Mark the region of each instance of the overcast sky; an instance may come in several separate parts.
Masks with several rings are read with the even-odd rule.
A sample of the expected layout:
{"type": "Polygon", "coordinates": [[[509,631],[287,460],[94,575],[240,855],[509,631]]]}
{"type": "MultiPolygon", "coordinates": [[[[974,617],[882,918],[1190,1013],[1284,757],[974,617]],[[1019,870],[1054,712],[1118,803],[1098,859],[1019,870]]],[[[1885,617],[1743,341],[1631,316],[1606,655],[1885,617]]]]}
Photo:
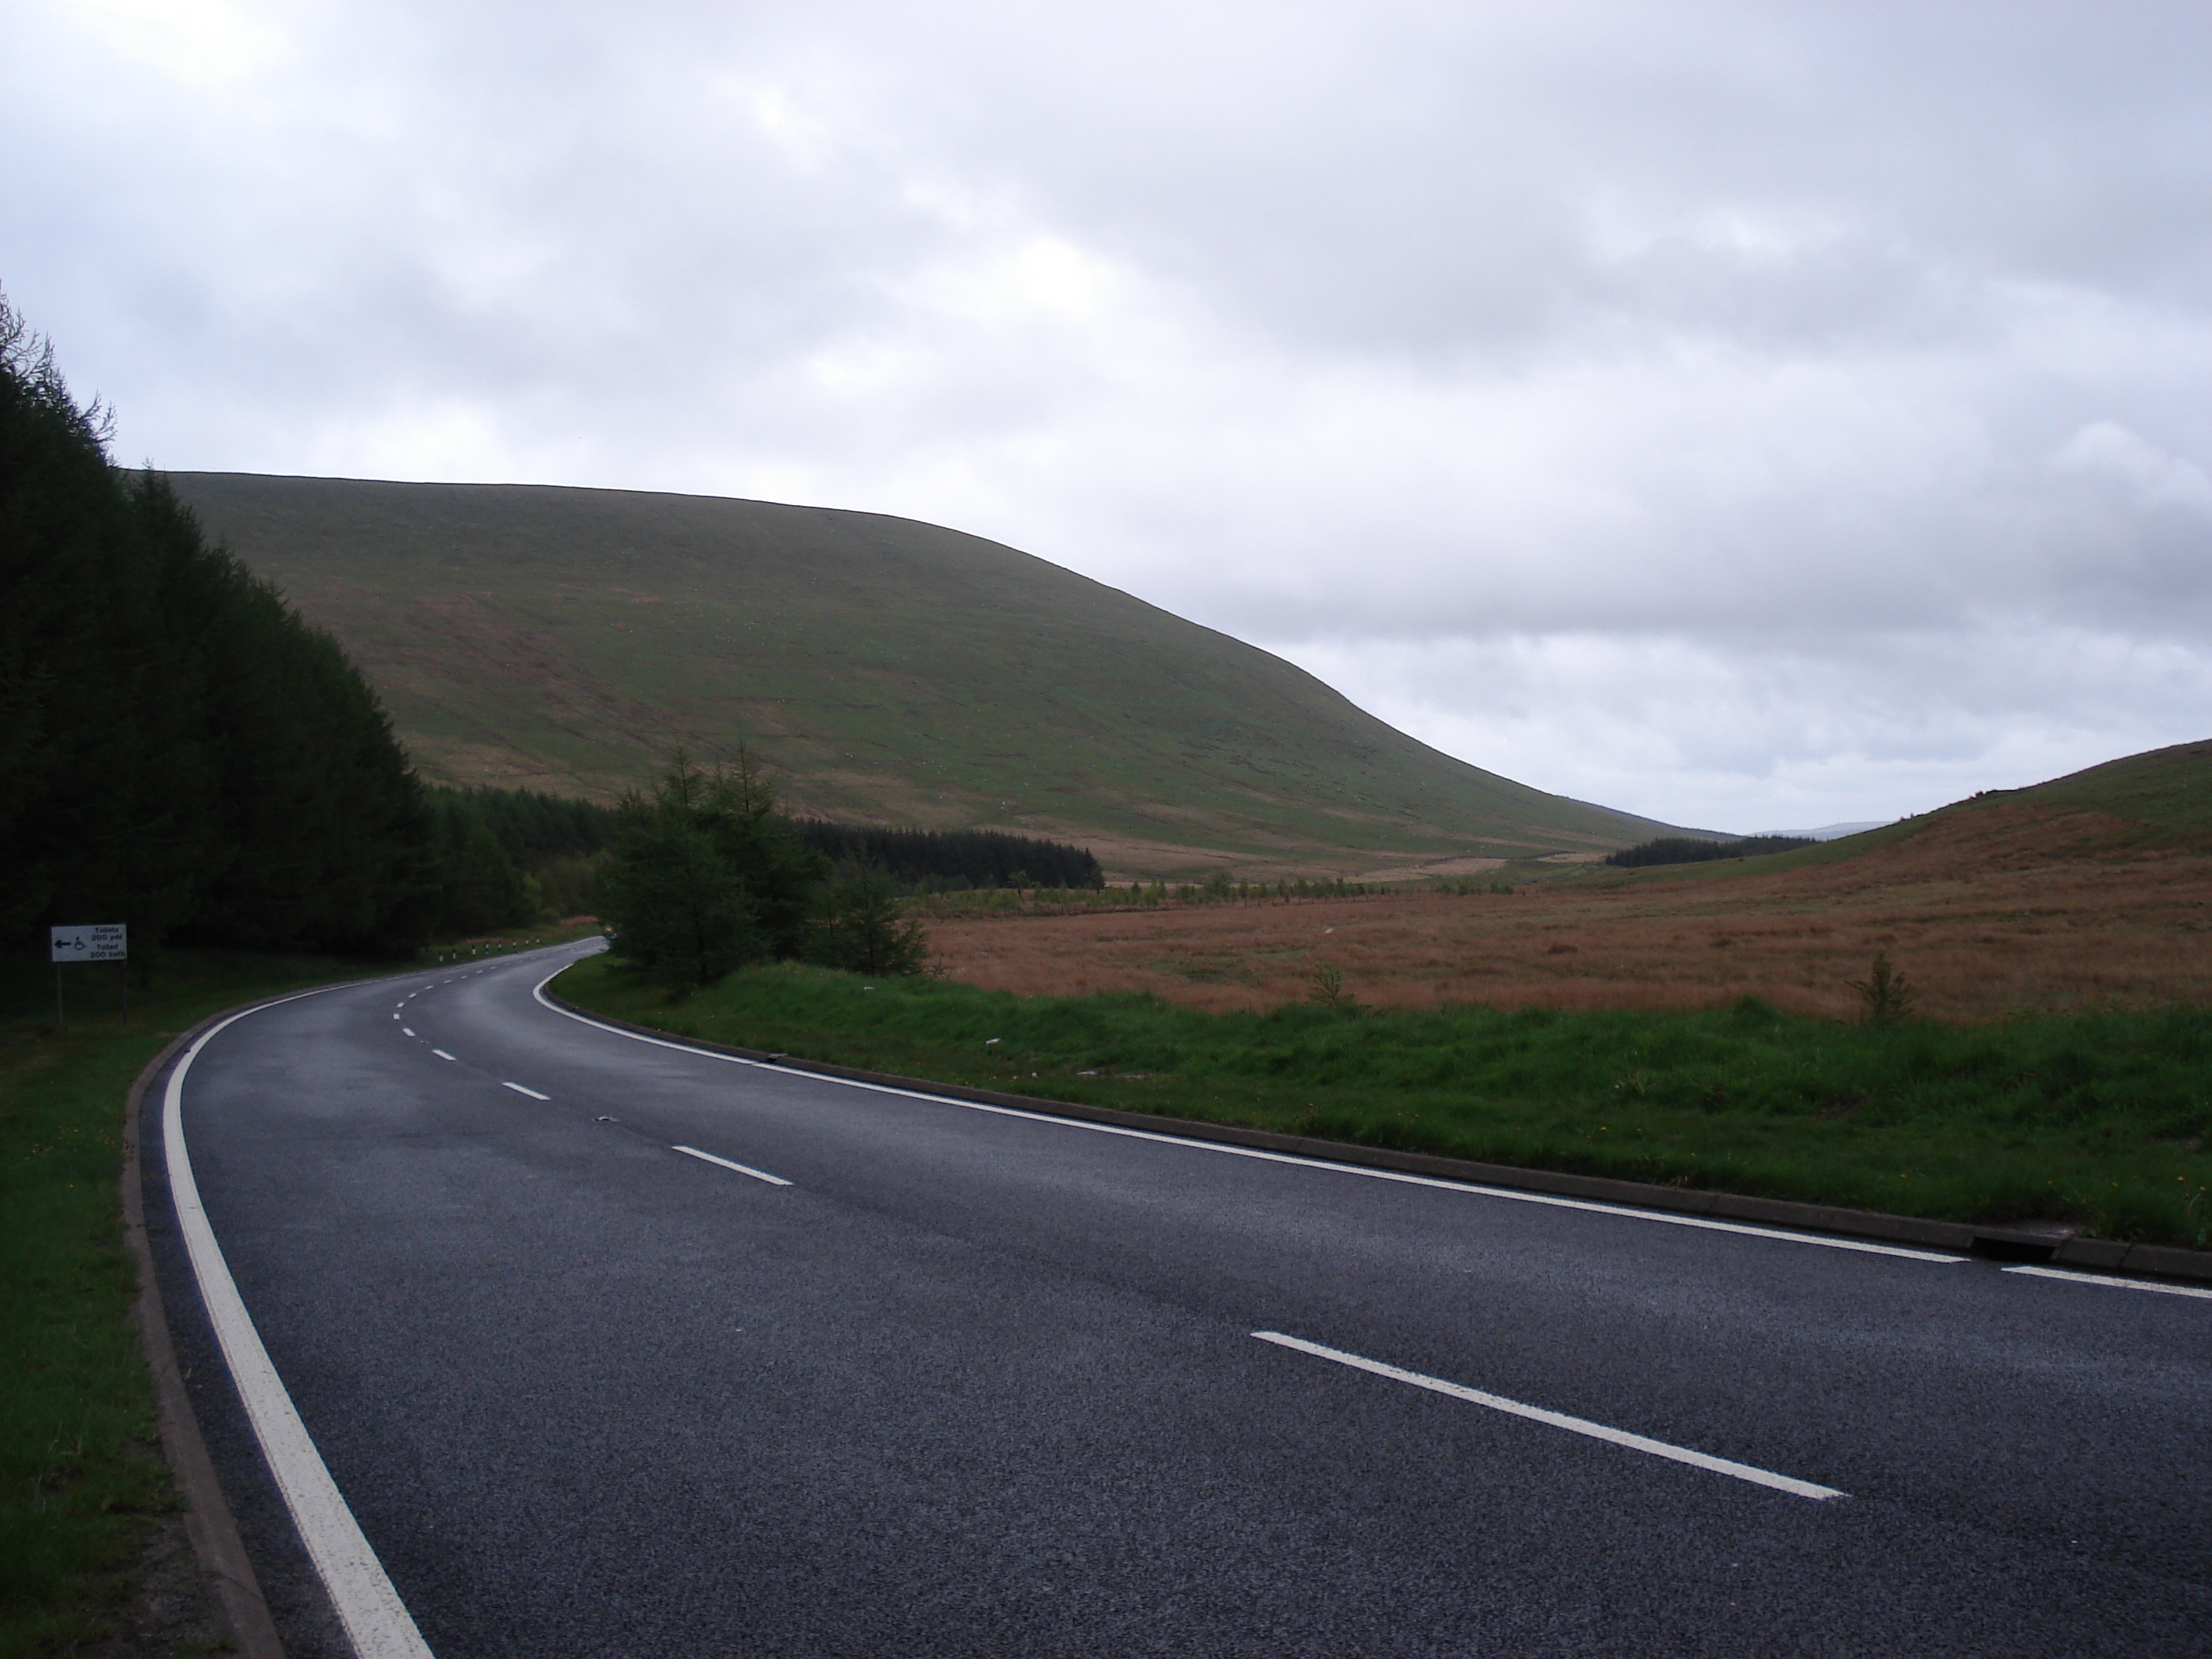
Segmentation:
{"type": "Polygon", "coordinates": [[[175,468],[617,486],[753,496],[904,514],[999,538],[1293,659],[1393,723],[1492,770],[1668,821],[1743,831],[1894,817],[2212,730],[2212,4],[2117,3],[1328,4],[0,4],[11,69],[0,108],[0,285],[56,345],[74,386],[115,404],[118,459],[175,468]]]}

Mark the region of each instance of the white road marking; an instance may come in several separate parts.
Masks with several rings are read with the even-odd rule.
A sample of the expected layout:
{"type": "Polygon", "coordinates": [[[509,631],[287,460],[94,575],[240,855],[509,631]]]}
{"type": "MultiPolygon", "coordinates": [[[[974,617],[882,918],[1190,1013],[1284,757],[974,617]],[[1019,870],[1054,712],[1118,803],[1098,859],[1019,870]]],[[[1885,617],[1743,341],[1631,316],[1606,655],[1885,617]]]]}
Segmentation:
{"type": "Polygon", "coordinates": [[[398,1021],[401,1018],[401,1015],[395,1012],[391,1016],[392,1019],[398,1021]]]}
{"type": "Polygon", "coordinates": [[[410,1028],[403,1026],[403,1034],[411,1038],[416,1036],[416,1033],[410,1028]]]}
{"type": "Polygon", "coordinates": [[[198,1194],[182,1126],[182,1095],[185,1077],[193,1061],[213,1036],[258,1008],[234,1015],[208,1030],[191,1045],[169,1076],[165,1098],[163,1133],[166,1160],[179,1223],[209,1316],[269,1468],[359,1659],[433,1659],[427,1645],[331,1478],[265,1351],[235,1285],[198,1194]]]}
{"type": "Polygon", "coordinates": [[[550,1101],[550,1097],[517,1083],[511,1081],[502,1080],[503,1086],[521,1094],[539,1101],[550,1101]]]}
{"type": "Polygon", "coordinates": [[[449,1061],[455,1061],[455,1056],[441,1048],[434,1048],[431,1051],[437,1056],[449,1061]]]}
{"type": "Polygon", "coordinates": [[[1824,1501],[1848,1495],[1840,1491],[1652,1439],[1589,1420],[1534,1407],[1275,1332],[1256,1331],[1250,1334],[1259,1340],[1477,1405],[1815,1501],[1824,1501]]]}
{"type": "Polygon", "coordinates": [[[793,1185],[791,1182],[761,1170],[733,1162],[687,1146],[675,1146],[672,1150],[775,1186],[787,1187],[793,1185]]]}
{"type": "Polygon", "coordinates": [[[2008,1267],[2002,1271],[2069,1282],[2155,1292],[2212,1300],[2212,1289],[2154,1282],[2075,1271],[2023,1265],[2008,1267]]]}
{"type": "MultiPolygon", "coordinates": [[[[1205,1140],[961,1099],[915,1090],[808,1073],[800,1074],[852,1088],[1091,1132],[1399,1183],[1639,1220],[1941,1264],[1960,1264],[1972,1259],[1962,1255],[1503,1188],[1411,1174],[1205,1140]]],[[[775,1064],[700,1048],[690,1044],[627,1030],[559,1006],[544,994],[557,970],[534,987],[533,997],[551,1012],[624,1037],[754,1069],[784,1070],[775,1064]]]]}

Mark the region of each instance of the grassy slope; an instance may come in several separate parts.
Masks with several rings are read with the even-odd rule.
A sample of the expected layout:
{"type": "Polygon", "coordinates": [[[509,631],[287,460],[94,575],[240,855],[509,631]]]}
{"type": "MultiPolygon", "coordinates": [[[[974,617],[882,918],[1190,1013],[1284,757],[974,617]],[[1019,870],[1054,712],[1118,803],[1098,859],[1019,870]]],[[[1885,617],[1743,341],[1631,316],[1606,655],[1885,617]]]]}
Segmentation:
{"type": "Polygon", "coordinates": [[[16,963],[0,988],[0,1350],[9,1357],[0,1370],[0,1655],[74,1650],[98,1636],[136,1589],[140,1557],[159,1516],[178,1504],[155,1429],[152,1389],[128,1315],[137,1292],[136,1273],[122,1237],[119,1187],[124,1097],[133,1078],[175,1033],[228,1005],[313,983],[362,975],[360,963],[229,953],[165,953],[153,987],[134,991],[131,1022],[116,1018],[113,979],[106,970],[74,969],[70,1025],[53,1031],[51,977],[16,963]]]}
{"type": "Polygon", "coordinates": [[[1953,848],[1981,846],[1990,858],[2063,860],[2132,856],[2165,850],[2212,851],[2212,740],[2197,740],[2107,762],[2055,780],[2015,790],[1988,792],[1881,828],[1813,847],[1747,859],[1623,871],[1607,866],[1578,866],[1568,878],[1585,884],[1657,881],[1715,881],[1863,861],[1871,878],[1939,841],[1953,848]]]}
{"type": "Polygon", "coordinates": [[[710,498],[599,490],[175,474],[174,483],[210,530],[337,636],[384,695],[402,734],[430,776],[605,795],[647,775],[677,742],[711,757],[747,738],[783,777],[794,805],[860,821],[992,826],[1102,841],[1109,865],[1149,871],[1204,866],[1212,851],[1291,866],[1388,855],[1507,855],[1626,845],[1663,827],[1534,790],[1445,757],[1384,725],[1283,660],[1014,550],[946,529],[880,515],[710,498]]]}
{"type": "Polygon", "coordinates": [[[2212,741],[2197,741],[2121,758],[2027,789],[1994,793],[1945,810],[1961,812],[2002,803],[2108,815],[2144,826],[2138,844],[2183,846],[2199,851],[2212,848],[2212,741]]]}

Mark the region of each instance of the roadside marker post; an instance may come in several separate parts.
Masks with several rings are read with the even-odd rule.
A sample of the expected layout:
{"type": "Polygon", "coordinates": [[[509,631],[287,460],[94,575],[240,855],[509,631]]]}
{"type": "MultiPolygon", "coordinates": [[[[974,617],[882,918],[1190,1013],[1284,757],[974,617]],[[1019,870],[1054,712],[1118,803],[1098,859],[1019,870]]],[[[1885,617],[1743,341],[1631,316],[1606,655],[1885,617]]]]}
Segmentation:
{"type": "Polygon", "coordinates": [[[62,968],[65,963],[112,961],[122,964],[122,1018],[128,1020],[128,974],[127,925],[120,923],[50,927],[50,951],[55,967],[57,1030],[65,1024],[62,968]]]}

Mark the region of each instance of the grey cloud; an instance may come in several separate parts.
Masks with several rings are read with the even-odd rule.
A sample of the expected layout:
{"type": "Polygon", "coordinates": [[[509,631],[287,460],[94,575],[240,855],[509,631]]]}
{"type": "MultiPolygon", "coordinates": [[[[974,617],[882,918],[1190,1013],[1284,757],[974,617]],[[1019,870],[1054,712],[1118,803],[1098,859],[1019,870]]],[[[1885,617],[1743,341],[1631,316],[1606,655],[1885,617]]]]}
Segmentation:
{"type": "Polygon", "coordinates": [[[12,85],[0,132],[16,165],[0,204],[0,282],[120,413],[122,454],[178,466],[481,477],[760,494],[912,514],[994,535],[1320,664],[1360,696],[1482,763],[1666,817],[1770,822],[1886,816],[1972,772],[2197,733],[2212,636],[2205,470],[2212,462],[2212,102],[2202,95],[2212,14],[2198,4],[2008,3],[1950,5],[849,5],[205,8],[176,26],[131,12],[17,5],[9,28],[41,72],[12,85]],[[1801,811],[1753,811],[1754,788],[1810,790],[1801,811]]]}

